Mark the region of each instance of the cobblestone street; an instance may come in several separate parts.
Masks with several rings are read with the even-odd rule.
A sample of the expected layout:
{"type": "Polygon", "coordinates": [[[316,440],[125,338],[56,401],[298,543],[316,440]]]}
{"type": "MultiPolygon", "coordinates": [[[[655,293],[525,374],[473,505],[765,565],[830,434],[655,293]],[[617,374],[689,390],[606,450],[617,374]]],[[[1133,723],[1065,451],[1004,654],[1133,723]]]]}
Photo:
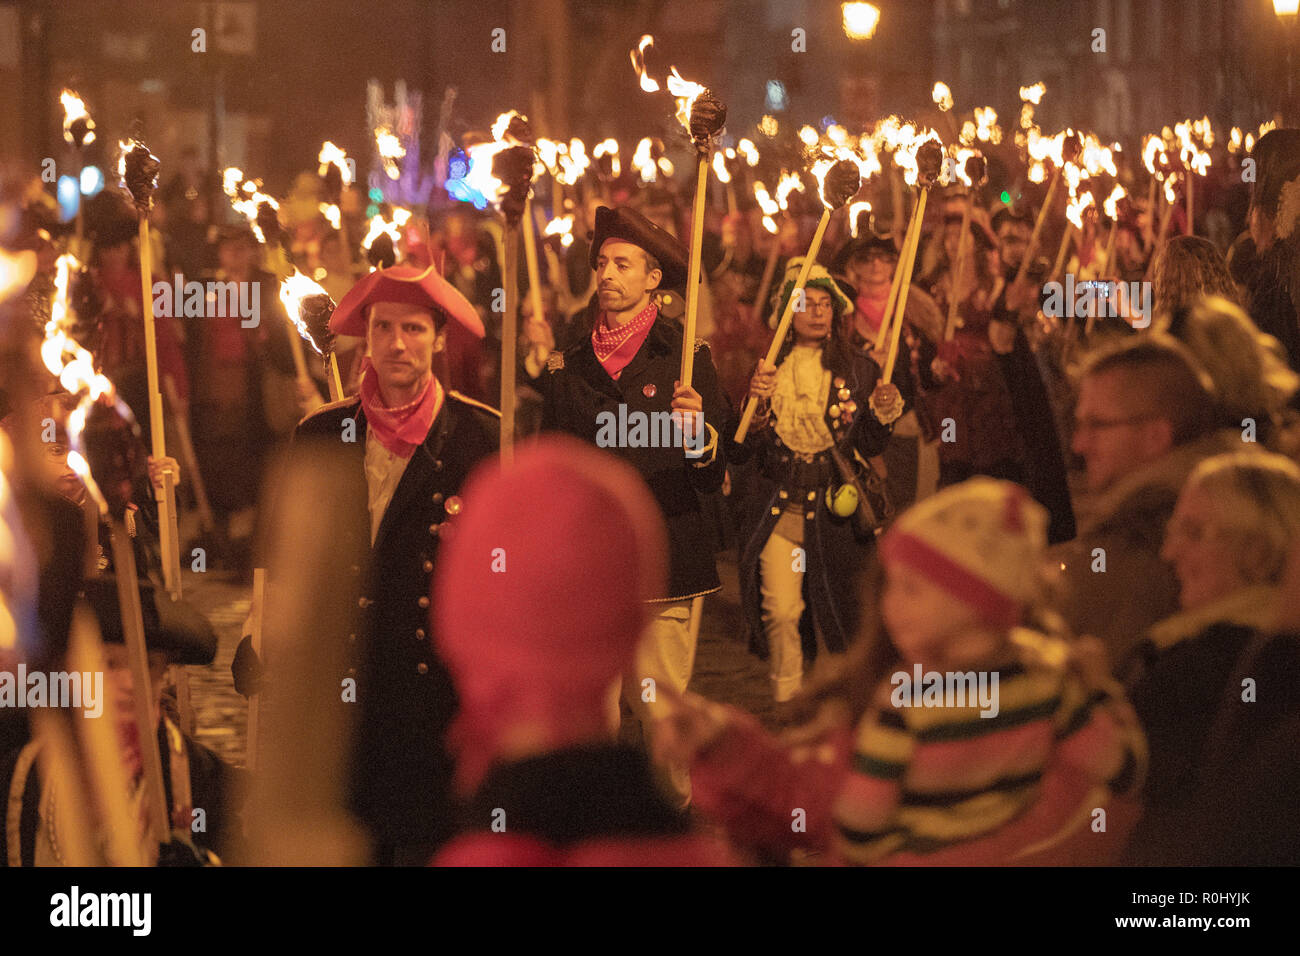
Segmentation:
{"type": "MultiPolygon", "coordinates": [[[[232,764],[243,767],[246,759],[247,703],[234,689],[230,666],[250,608],[251,586],[240,583],[235,575],[212,570],[202,574],[185,571],[183,596],[211,621],[219,637],[217,656],[212,666],[187,668],[196,720],[196,737],[232,764]]],[[[764,663],[749,654],[740,639],[741,619],[734,553],[723,552],[718,560],[723,592],[706,598],[692,689],[708,698],[740,706],[767,721],[773,717],[773,706],[764,663]]]]}

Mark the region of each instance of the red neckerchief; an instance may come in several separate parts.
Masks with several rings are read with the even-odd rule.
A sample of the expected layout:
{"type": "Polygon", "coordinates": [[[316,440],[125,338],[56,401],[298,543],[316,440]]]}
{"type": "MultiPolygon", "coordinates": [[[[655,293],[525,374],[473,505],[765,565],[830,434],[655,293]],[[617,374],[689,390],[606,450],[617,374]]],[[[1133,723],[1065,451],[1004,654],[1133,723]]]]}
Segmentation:
{"type": "Polygon", "coordinates": [[[370,356],[363,358],[360,386],[361,404],[365,412],[368,427],[385,449],[401,458],[409,458],[417,446],[424,442],[443,402],[443,390],[436,377],[431,375],[429,383],[422,394],[410,404],[396,408],[384,406],[370,356]]]}
{"type": "Polygon", "coordinates": [[[655,321],[657,308],[653,301],[648,306],[627,323],[615,329],[608,328],[608,314],[602,311],[592,333],[592,346],[598,360],[612,379],[617,381],[622,371],[631,361],[643,343],[655,321]]]}

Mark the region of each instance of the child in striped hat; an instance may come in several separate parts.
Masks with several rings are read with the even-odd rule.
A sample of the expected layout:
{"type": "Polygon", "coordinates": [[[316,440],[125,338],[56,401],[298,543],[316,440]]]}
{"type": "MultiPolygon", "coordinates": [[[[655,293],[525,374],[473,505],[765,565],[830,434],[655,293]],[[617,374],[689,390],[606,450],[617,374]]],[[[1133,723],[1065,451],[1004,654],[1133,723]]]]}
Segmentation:
{"type": "Polygon", "coordinates": [[[1123,826],[1104,824],[1114,794],[1129,788],[1141,762],[1142,738],[1118,690],[1101,684],[1103,668],[1084,669],[1065,642],[1025,626],[1042,600],[1037,585],[1046,546],[1047,513],[1016,484],[979,477],[948,488],[905,512],[880,542],[886,580],[882,601],[883,623],[900,657],[873,692],[840,759],[808,760],[755,733],[757,728],[706,705],[684,714],[678,729],[697,744],[694,774],[699,809],[716,812],[728,826],[748,825],[728,808],[757,804],[789,819],[790,805],[806,809],[806,849],[831,850],[840,862],[861,864],[986,865],[1036,859],[1050,846],[1054,861],[1100,861],[1117,852],[1123,826]]]}

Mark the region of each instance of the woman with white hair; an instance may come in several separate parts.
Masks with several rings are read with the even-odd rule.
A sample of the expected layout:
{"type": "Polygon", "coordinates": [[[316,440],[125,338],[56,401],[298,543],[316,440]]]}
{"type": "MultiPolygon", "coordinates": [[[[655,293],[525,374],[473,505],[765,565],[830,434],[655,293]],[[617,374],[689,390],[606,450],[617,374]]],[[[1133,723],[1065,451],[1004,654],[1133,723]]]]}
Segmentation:
{"type": "MultiPolygon", "coordinates": [[[[1278,774],[1277,758],[1264,756],[1276,748],[1276,729],[1300,713],[1300,695],[1296,691],[1300,640],[1272,638],[1288,556],[1300,540],[1300,466],[1284,456],[1244,450],[1207,459],[1188,478],[1167,529],[1162,558],[1173,565],[1180,585],[1180,611],[1153,626],[1129,663],[1130,697],[1149,739],[1150,759],[1143,813],[1129,846],[1130,862],[1151,865],[1210,865],[1297,862],[1299,846],[1276,838],[1279,825],[1296,831],[1296,780],[1273,789],[1274,797],[1260,796],[1278,774]],[[1261,652],[1266,647],[1283,664],[1263,667],[1261,652]]],[[[1293,740],[1289,747],[1291,775],[1299,771],[1293,740]]]]}

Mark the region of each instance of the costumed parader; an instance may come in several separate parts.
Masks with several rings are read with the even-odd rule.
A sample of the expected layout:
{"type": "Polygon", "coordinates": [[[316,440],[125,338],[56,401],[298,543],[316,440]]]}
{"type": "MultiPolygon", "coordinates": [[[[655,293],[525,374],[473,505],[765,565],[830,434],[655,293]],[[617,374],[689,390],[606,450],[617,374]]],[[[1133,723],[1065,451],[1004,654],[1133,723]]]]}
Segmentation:
{"type": "MultiPolygon", "coordinates": [[[[329,503],[321,515],[327,522],[330,508],[368,514],[369,539],[339,541],[334,552],[356,582],[355,616],[327,638],[346,643],[355,660],[347,676],[355,679],[356,728],[348,796],[351,811],[371,830],[377,864],[424,865],[455,828],[450,796],[452,765],[442,738],[458,706],[450,677],[433,647],[429,631],[429,591],[441,539],[462,509],[459,490],[475,463],[498,453],[500,413],[445,386],[433,374],[433,361],[453,334],[482,338],[485,331],[474,307],[432,267],[399,266],[373,271],[343,297],[328,324],[331,334],[365,337],[368,353],[363,361],[359,394],[325,406],[298,424],[293,444],[310,452],[324,449],[348,456],[356,479],[347,498],[329,503]]],[[[236,687],[255,688],[259,664],[246,637],[236,661],[236,687]]],[[[268,656],[273,694],[273,651],[268,656]]]]}
{"type": "MultiPolygon", "coordinates": [[[[843,652],[856,631],[860,612],[856,579],[889,507],[882,477],[868,461],[882,453],[905,404],[896,385],[880,382],[880,368],[869,355],[851,345],[847,320],[854,300],[822,266],[813,264],[803,294],[803,309],[796,304],[790,329],[773,365],[762,360],[751,382],[750,395],[759,399],[753,425],[736,459],[752,461],[756,474],[751,493],[740,506],[740,590],[752,648],[768,660],[773,693],[778,702],[790,701],[802,686],[805,658],[816,654],[816,635],[800,633],[805,607],[829,652],[843,652]]],[[[791,261],[769,323],[775,326],[797,284],[802,257],[791,261]]]]}
{"type": "MultiPolygon", "coordinates": [[[[632,209],[597,208],[589,262],[596,273],[600,310],[591,333],[563,352],[552,352],[536,383],[544,398],[542,430],[561,430],[611,451],[635,467],[648,484],[665,516],[670,546],[668,585],[652,599],[656,610],[632,668],[624,675],[623,700],[650,735],[663,708],[656,709],[658,688],[684,692],[692,675],[703,596],[720,591],[711,536],[700,498],[721,489],[727,462],[718,435],[730,413],[706,342],[699,340],[683,345],[683,330],[660,315],[658,299],[661,291],[683,289],[687,273],[686,252],[676,239],[632,209]],[[682,387],[679,380],[684,347],[694,349],[692,386],[682,387]],[[660,425],[671,414],[679,417],[670,437],[660,425]]],[[[690,800],[689,774],[684,767],[662,767],[682,807],[690,800]]]]}

